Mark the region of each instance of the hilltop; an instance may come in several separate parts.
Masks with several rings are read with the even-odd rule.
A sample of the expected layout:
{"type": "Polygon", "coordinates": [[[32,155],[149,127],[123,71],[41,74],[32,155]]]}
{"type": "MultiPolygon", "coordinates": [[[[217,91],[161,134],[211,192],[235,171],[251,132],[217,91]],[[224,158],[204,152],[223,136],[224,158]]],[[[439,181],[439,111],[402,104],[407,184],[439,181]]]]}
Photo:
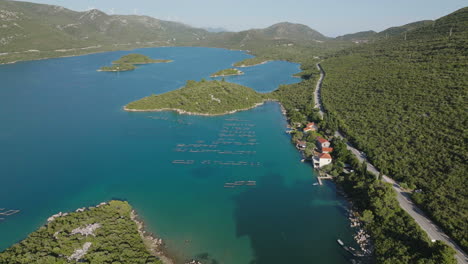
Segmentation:
{"type": "Polygon", "coordinates": [[[267,95],[258,93],[250,88],[236,84],[223,81],[207,81],[203,80],[199,82],[193,81],[187,81],[186,85],[180,89],[159,95],[153,95],[128,104],[124,109],[127,111],[166,111],[170,110],[188,114],[203,115],[220,115],[232,113],[237,111],[250,109],[264,102],[264,100],[268,99],[267,95]]]}

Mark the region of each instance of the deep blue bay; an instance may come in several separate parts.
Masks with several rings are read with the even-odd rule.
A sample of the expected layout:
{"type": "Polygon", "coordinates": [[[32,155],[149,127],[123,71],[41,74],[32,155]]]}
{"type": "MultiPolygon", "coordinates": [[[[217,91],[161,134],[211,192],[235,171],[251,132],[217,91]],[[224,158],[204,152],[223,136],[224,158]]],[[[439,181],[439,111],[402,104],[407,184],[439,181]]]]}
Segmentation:
{"type": "MultiPolygon", "coordinates": [[[[188,80],[210,79],[210,75],[250,56],[242,52],[219,49],[181,47],[177,48],[156,48],[104,53],[75,57],[26,62],[0,66],[0,183],[0,208],[17,209],[22,211],[0,221],[0,251],[19,241],[43,224],[50,215],[100,203],[112,199],[124,199],[129,201],[146,223],[148,231],[154,232],[166,242],[170,254],[181,260],[203,256],[221,263],[233,264],[254,263],[348,263],[346,254],[336,242],[339,237],[346,243],[352,243],[352,231],[347,220],[345,202],[335,191],[333,184],[313,186],[316,181],[311,166],[300,162],[301,158],[285,132],[287,123],[278,103],[270,102],[257,108],[226,116],[206,117],[181,115],[171,112],[145,113],[129,113],[121,110],[125,104],[151,94],[159,94],[179,88],[188,80]],[[173,59],[174,63],[143,65],[133,72],[112,73],[96,72],[98,68],[132,52],[142,53],[156,59],[173,59]],[[257,180],[257,185],[224,188],[225,182],[257,180]],[[192,164],[174,164],[181,160],[192,164]]],[[[273,91],[280,84],[294,83],[300,80],[291,76],[300,70],[298,64],[277,61],[241,69],[246,75],[229,77],[225,80],[248,86],[261,92],[273,91]]]]}

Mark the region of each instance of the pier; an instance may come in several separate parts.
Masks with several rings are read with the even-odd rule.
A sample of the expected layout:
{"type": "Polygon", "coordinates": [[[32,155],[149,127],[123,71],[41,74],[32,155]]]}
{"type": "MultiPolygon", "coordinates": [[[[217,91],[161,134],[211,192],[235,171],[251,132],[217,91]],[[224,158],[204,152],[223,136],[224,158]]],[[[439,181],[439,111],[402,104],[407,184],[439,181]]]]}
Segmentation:
{"type": "Polygon", "coordinates": [[[323,185],[322,179],[323,180],[332,180],[333,178],[332,176],[325,173],[319,172],[320,176],[317,177],[317,178],[319,185],[323,185]],[[326,176],[321,176],[324,175],[326,176]]]}
{"type": "Polygon", "coordinates": [[[357,250],[352,247],[349,247],[344,244],[340,239],[337,239],[337,243],[346,251],[350,254],[355,257],[364,257],[364,255],[363,254],[358,252],[357,250]]]}

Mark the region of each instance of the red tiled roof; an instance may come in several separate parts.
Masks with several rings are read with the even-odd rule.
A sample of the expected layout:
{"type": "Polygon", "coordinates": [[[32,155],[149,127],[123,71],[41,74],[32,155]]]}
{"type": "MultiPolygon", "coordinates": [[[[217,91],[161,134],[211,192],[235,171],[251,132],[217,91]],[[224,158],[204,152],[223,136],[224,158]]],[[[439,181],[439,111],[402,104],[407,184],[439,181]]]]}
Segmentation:
{"type": "Polygon", "coordinates": [[[323,153],[319,155],[319,159],[332,159],[331,155],[327,153],[323,153]]]}
{"type": "Polygon", "coordinates": [[[309,124],[308,122],[307,127],[311,127],[315,126],[315,123],[313,122],[310,123],[309,124]]]}
{"type": "Polygon", "coordinates": [[[317,137],[317,141],[320,141],[318,142],[323,143],[327,142],[329,141],[321,137],[317,137]]]}
{"type": "Polygon", "coordinates": [[[332,152],[333,150],[333,148],[324,148],[326,147],[322,148],[322,151],[325,152],[332,152]]]}

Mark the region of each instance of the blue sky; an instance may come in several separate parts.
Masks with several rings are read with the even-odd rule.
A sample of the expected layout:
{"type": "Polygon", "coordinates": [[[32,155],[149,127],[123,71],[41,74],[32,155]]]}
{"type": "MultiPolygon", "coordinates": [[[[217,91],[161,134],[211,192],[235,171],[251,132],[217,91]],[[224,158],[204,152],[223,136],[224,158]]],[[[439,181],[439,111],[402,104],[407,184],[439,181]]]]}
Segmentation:
{"type": "Polygon", "coordinates": [[[82,0],[30,0],[30,2],[43,3],[64,6],[70,9],[82,11],[87,9],[96,8],[111,14],[133,14],[148,15],[156,18],[181,22],[198,27],[222,27],[229,30],[238,31],[253,28],[263,28],[278,22],[286,21],[304,24],[328,36],[334,36],[366,30],[380,31],[392,26],[396,26],[424,19],[435,19],[468,5],[466,0],[330,0],[201,0],[82,0]]]}

